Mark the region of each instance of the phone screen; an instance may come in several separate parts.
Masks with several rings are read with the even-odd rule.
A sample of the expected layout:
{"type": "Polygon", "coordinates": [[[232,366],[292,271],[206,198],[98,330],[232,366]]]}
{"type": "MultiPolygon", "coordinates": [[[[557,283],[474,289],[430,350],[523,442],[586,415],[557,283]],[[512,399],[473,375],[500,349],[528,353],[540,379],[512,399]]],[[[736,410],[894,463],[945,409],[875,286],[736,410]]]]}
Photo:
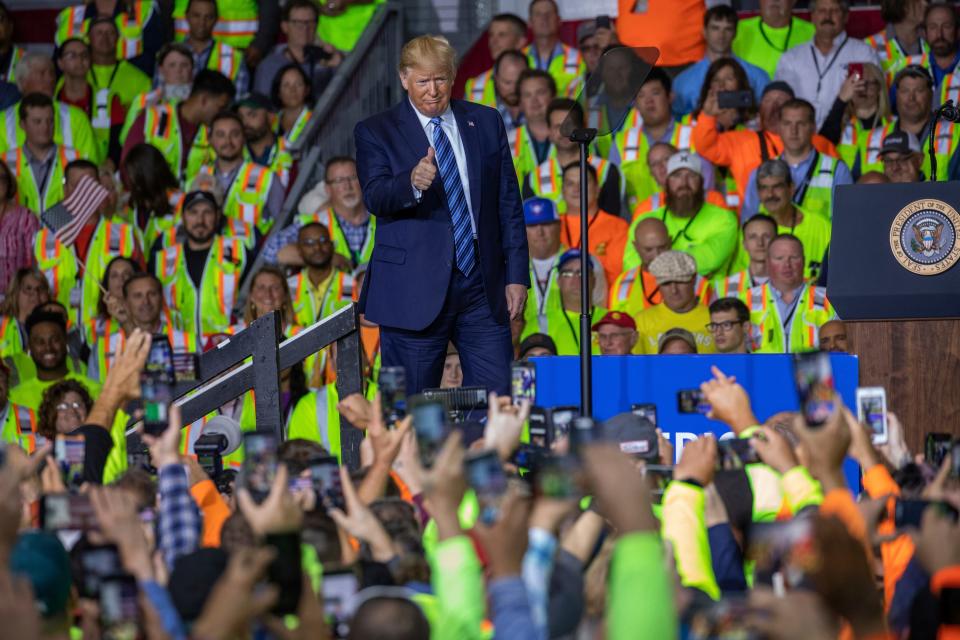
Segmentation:
{"type": "Polygon", "coordinates": [[[155,334],[152,338],[150,350],[144,369],[141,374],[141,389],[144,412],[144,432],[153,435],[160,435],[169,425],[169,407],[173,399],[176,376],[173,353],[169,340],[165,334],[155,334]]]}
{"type": "Polygon", "coordinates": [[[562,499],[580,497],[581,492],[578,480],[580,471],[576,461],[571,455],[561,457],[548,457],[536,472],[534,487],[537,496],[562,499]]]}
{"type": "Polygon", "coordinates": [[[711,407],[707,402],[703,393],[700,389],[683,389],[677,392],[677,398],[678,412],[682,414],[701,414],[705,415],[710,411],[711,407]]]}
{"type": "Polygon", "coordinates": [[[731,439],[723,440],[718,441],[718,453],[716,467],[717,470],[733,470],[740,469],[749,464],[759,463],[760,459],[750,439],[735,438],[731,439]]]}
{"type": "Polygon", "coordinates": [[[488,451],[470,456],[466,459],[466,473],[469,486],[475,490],[480,507],[480,517],[482,522],[490,524],[498,520],[500,502],[507,488],[507,478],[499,458],[495,451],[488,451]]]}
{"type": "Polygon", "coordinates": [[[131,575],[107,577],[100,585],[100,612],[105,638],[137,638],[140,623],[137,582],[131,575]]]}
{"type": "Polygon", "coordinates": [[[850,63],[847,65],[848,71],[848,75],[852,76],[856,76],[858,78],[864,78],[864,63],[850,63]]]}
{"type": "Polygon", "coordinates": [[[447,414],[442,403],[434,400],[428,400],[419,395],[411,399],[411,413],[413,420],[413,425],[422,464],[426,467],[432,466],[448,434],[447,414]]]}
{"type": "Polygon", "coordinates": [[[937,469],[941,466],[946,455],[951,449],[953,439],[951,435],[947,433],[928,432],[925,438],[925,458],[927,463],[937,469]]]}
{"type": "Polygon", "coordinates": [[[646,464],[643,469],[643,474],[655,503],[660,504],[664,493],[667,487],[673,478],[673,467],[664,465],[658,465],[646,464]]]}
{"type": "Polygon", "coordinates": [[[329,511],[333,509],[346,510],[346,504],[339,469],[339,465],[335,457],[327,457],[315,461],[310,464],[311,483],[317,497],[318,503],[322,505],[325,511],[329,511]]]}
{"type": "Polygon", "coordinates": [[[241,471],[241,483],[250,493],[256,502],[261,502],[269,495],[277,470],[277,462],[276,458],[277,442],[276,436],[273,432],[265,431],[254,431],[243,434],[244,458],[241,471]]]}
{"type": "Polygon", "coordinates": [[[958,519],[958,511],[951,505],[945,502],[921,500],[897,500],[894,512],[894,516],[895,528],[900,529],[906,527],[921,528],[923,515],[927,508],[933,507],[939,509],[943,515],[947,515],[956,523],[958,519]]]}
{"type": "Polygon", "coordinates": [[[888,440],[888,435],[886,403],[886,395],[883,387],[866,387],[857,389],[857,399],[858,419],[870,429],[872,436],[872,443],[877,444],[886,444],[888,440]]]}
{"type": "Polygon", "coordinates": [[[555,407],[551,413],[551,423],[550,427],[551,431],[550,438],[551,443],[569,435],[572,422],[578,415],[579,411],[577,407],[555,407]]]}
{"type": "Polygon", "coordinates": [[[717,94],[717,106],[722,109],[733,109],[748,108],[753,106],[754,98],[752,91],[719,91],[717,94]]]}
{"type": "Polygon", "coordinates": [[[382,367],[379,374],[378,380],[381,396],[381,408],[385,427],[389,429],[398,421],[405,417],[407,408],[406,397],[406,379],[404,367],[382,367]]]}
{"type": "Polygon", "coordinates": [[[40,527],[48,531],[69,530],[75,530],[84,531],[97,529],[98,525],[94,511],[87,495],[60,493],[46,495],[41,498],[40,517],[40,527]]]}
{"type": "Polygon", "coordinates": [[[85,457],[85,436],[72,436],[58,435],[55,440],[54,447],[54,456],[66,486],[71,490],[79,488],[83,484],[85,457]]]}
{"type": "Polygon", "coordinates": [[[324,612],[331,626],[334,630],[334,636],[340,638],[347,637],[349,631],[346,627],[350,617],[349,602],[358,591],[359,583],[355,573],[350,570],[334,572],[324,572],[322,586],[323,594],[324,612]]]}
{"type": "Polygon", "coordinates": [[[796,389],[806,424],[811,427],[822,426],[836,410],[835,401],[835,384],[828,352],[820,351],[815,352],[795,354],[793,358],[796,389]]]}
{"type": "Polygon", "coordinates": [[[82,570],[82,578],[78,585],[81,597],[95,599],[99,597],[101,583],[105,578],[123,573],[123,568],[117,548],[114,544],[85,548],[80,554],[79,560],[82,570]]]}
{"type": "Polygon", "coordinates": [[[511,393],[514,404],[519,404],[521,400],[528,400],[532,405],[535,401],[536,391],[536,371],[535,367],[532,363],[522,362],[514,362],[511,366],[511,393]]]}

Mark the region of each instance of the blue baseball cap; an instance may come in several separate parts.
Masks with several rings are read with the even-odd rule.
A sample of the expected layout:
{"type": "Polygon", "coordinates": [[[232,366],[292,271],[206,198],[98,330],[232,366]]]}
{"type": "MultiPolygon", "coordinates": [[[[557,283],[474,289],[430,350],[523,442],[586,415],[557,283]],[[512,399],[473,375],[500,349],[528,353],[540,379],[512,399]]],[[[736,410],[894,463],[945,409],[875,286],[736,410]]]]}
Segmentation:
{"type": "MultiPolygon", "coordinates": [[[[581,252],[577,249],[569,249],[561,255],[557,268],[559,272],[566,263],[576,259],[579,263],[581,256],[581,252]]],[[[588,260],[588,270],[592,271],[593,267],[592,260],[588,260]]]]}
{"type": "Polygon", "coordinates": [[[559,222],[556,205],[552,200],[540,197],[533,197],[524,201],[523,206],[525,221],[525,225],[530,226],[559,222]]]}

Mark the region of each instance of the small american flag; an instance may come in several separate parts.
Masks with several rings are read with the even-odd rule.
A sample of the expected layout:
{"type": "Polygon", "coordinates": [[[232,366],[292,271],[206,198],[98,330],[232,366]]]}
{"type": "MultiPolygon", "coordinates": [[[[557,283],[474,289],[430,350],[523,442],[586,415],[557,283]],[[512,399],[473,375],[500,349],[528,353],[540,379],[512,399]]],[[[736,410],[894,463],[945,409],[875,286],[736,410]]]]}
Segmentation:
{"type": "Polygon", "coordinates": [[[108,191],[94,179],[85,175],[80,180],[77,186],[70,195],[63,201],[46,210],[41,216],[42,223],[53,231],[56,239],[63,244],[69,246],[73,244],[83,227],[108,196],[108,191]]]}

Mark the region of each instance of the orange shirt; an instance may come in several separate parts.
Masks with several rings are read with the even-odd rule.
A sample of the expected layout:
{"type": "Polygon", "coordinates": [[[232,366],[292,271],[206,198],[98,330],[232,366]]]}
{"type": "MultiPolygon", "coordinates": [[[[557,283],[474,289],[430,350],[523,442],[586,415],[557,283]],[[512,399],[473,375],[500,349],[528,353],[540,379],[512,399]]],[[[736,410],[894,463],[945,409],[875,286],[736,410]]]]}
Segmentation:
{"type": "MultiPolygon", "coordinates": [[[[715,117],[701,112],[693,129],[693,145],[698,154],[716,165],[728,167],[736,183],[741,203],[743,200],[751,173],[761,164],[763,157],[760,146],[760,136],[757,131],[743,129],[721,132],[717,130],[715,117]]],[[[766,143],[769,158],[776,158],[782,153],[784,146],[780,136],[764,130],[762,135],[766,143]]],[[[830,141],[816,133],[813,138],[813,146],[819,152],[834,157],[839,157],[835,147],[830,141]]]]}
{"type": "Polygon", "coordinates": [[[659,66],[675,66],[701,61],[705,52],[705,42],[703,36],[703,19],[706,9],[704,0],[647,0],[638,4],[647,7],[641,12],[635,12],[638,0],[619,0],[619,16],[616,21],[617,35],[623,44],[633,47],[657,47],[660,51],[659,66]]]}
{"type": "MultiPolygon", "coordinates": [[[[600,210],[588,221],[589,237],[589,252],[598,259],[603,267],[608,288],[622,271],[623,256],[627,239],[629,224],[621,218],[600,210]]],[[[561,214],[561,242],[565,247],[580,248],[580,216],[576,214],[561,214]]]]}

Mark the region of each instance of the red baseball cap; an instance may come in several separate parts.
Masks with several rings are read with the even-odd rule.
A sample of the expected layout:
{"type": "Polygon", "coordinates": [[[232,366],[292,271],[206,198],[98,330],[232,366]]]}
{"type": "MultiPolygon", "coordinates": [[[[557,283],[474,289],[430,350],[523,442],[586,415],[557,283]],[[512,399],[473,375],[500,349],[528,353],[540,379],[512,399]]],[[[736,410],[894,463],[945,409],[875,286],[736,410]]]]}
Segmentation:
{"type": "Polygon", "coordinates": [[[596,331],[602,326],[606,324],[612,325],[632,330],[636,330],[636,325],[634,320],[629,314],[617,311],[610,311],[600,320],[592,326],[592,330],[596,331]]]}

